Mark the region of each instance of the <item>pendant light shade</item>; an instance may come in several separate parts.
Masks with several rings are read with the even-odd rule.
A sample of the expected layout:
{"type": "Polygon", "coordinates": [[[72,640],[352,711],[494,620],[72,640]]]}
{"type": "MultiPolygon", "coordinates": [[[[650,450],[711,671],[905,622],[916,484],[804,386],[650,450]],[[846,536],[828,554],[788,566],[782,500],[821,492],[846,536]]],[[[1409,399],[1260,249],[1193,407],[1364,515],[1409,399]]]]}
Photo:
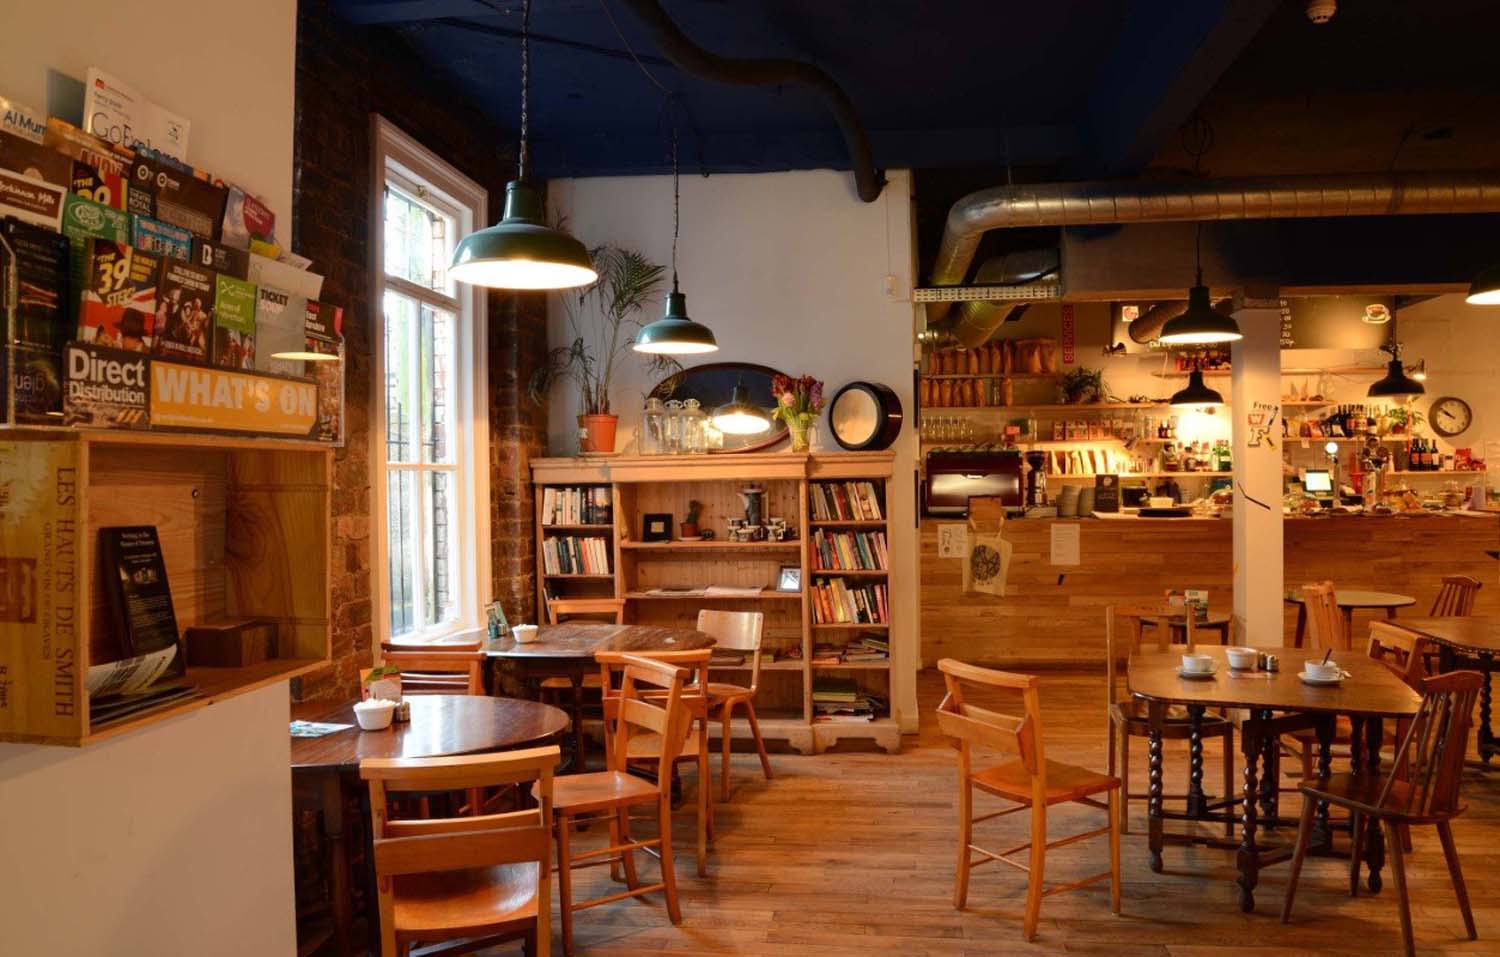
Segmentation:
{"type": "Polygon", "coordinates": [[[1367,393],[1369,398],[1407,396],[1425,394],[1425,388],[1422,383],[1407,376],[1400,358],[1392,358],[1387,365],[1387,373],[1383,378],[1371,384],[1367,393]]]}
{"type": "Polygon", "coordinates": [[[598,277],[585,246],[566,232],[546,226],[542,200],[528,177],[529,39],[530,0],[524,0],[522,16],[521,47],[521,107],[517,178],[507,184],[502,222],[469,234],[458,244],[448,273],[453,279],[470,285],[512,290],[541,290],[574,288],[595,282],[598,277]]]}
{"type": "Polygon", "coordinates": [[[1167,321],[1163,327],[1158,341],[1167,344],[1194,345],[1230,342],[1244,338],[1235,319],[1218,312],[1212,306],[1208,287],[1202,283],[1200,271],[1197,284],[1190,289],[1187,309],[1181,314],[1167,321]]]}
{"type": "Polygon", "coordinates": [[[717,351],[718,347],[712,331],[707,327],[694,321],[687,315],[684,294],[678,291],[674,282],[674,289],[668,296],[664,317],[644,327],[636,337],[633,346],[634,351],[657,354],[699,354],[717,351]]]}
{"type": "Polygon", "coordinates": [[[733,390],[730,402],[715,409],[712,416],[713,425],[725,434],[748,435],[764,433],[770,429],[770,418],[765,410],[755,406],[750,402],[747,390],[742,381],[737,383],[733,390]]]}
{"type": "Polygon", "coordinates": [[[1500,263],[1481,271],[1473,281],[1466,299],[1466,303],[1478,305],[1500,305],[1500,263]]]}
{"type": "Polygon", "coordinates": [[[1171,396],[1169,404],[1175,408],[1205,408],[1222,404],[1223,400],[1221,393],[1207,386],[1201,370],[1195,368],[1190,374],[1188,386],[1171,396]]]}
{"type": "Polygon", "coordinates": [[[584,244],[568,234],[544,225],[541,198],[530,182],[515,179],[507,184],[503,219],[500,223],[472,233],[459,243],[449,272],[453,278],[464,283],[492,288],[527,290],[561,289],[583,286],[596,281],[598,277],[584,244]]]}

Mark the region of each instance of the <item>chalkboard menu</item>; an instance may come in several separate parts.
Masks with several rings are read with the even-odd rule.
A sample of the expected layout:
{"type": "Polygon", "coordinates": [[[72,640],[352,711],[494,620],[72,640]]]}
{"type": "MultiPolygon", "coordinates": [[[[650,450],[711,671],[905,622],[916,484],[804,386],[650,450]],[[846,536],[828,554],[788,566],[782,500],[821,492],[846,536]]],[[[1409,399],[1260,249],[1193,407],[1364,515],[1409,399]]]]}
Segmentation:
{"type": "Polygon", "coordinates": [[[1395,307],[1394,297],[1361,296],[1351,295],[1285,299],[1280,300],[1281,323],[1280,349],[1334,349],[1375,350],[1386,344],[1390,336],[1390,318],[1395,307]]]}
{"type": "Polygon", "coordinates": [[[1120,491],[1118,474],[1098,474],[1095,478],[1094,512],[1118,513],[1120,505],[1120,491]]]}

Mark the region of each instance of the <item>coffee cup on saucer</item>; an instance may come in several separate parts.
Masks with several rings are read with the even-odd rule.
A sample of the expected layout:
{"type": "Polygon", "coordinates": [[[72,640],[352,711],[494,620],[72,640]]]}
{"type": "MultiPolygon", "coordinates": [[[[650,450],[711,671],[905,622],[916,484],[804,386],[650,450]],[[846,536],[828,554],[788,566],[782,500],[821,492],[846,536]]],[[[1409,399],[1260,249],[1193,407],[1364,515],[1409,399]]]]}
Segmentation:
{"type": "Polygon", "coordinates": [[[1332,681],[1341,677],[1342,671],[1339,665],[1331,660],[1326,661],[1309,659],[1304,661],[1304,676],[1316,681],[1332,681]]]}
{"type": "Polygon", "coordinates": [[[1181,659],[1181,671],[1186,674],[1209,674],[1213,669],[1213,656],[1202,654],[1182,654],[1181,659]]]}
{"type": "Polygon", "coordinates": [[[1230,668],[1236,670],[1254,670],[1257,666],[1259,659],[1259,653],[1255,648],[1241,647],[1230,647],[1225,650],[1226,657],[1230,668]]]}
{"type": "Polygon", "coordinates": [[[512,631],[514,639],[517,643],[530,643],[537,640],[538,630],[538,626],[531,624],[520,624],[513,626],[512,631]]]}

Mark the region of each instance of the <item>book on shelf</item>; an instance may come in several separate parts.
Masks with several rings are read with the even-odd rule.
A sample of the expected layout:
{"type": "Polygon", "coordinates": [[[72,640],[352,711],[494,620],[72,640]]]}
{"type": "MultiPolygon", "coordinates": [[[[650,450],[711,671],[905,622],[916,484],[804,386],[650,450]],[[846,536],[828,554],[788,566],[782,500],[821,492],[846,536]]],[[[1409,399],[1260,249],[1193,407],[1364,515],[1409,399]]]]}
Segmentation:
{"type": "Polygon", "coordinates": [[[888,557],[885,533],[880,531],[870,532],[827,531],[823,529],[816,529],[812,537],[814,570],[865,570],[884,571],[888,566],[888,557]]]}
{"type": "Polygon", "coordinates": [[[840,578],[813,581],[812,589],[814,622],[818,624],[884,624],[888,622],[887,585],[883,583],[852,587],[840,578]]]}
{"type": "Polygon", "coordinates": [[[810,503],[814,521],[879,521],[883,519],[880,497],[873,482],[867,481],[844,481],[840,482],[815,482],[809,486],[810,503]]]}
{"type": "Polygon", "coordinates": [[[660,597],[696,597],[704,595],[705,589],[700,587],[682,586],[657,586],[645,590],[643,594],[660,597]]]}
{"type": "Polygon", "coordinates": [[[704,597],[754,597],[763,594],[766,589],[762,586],[744,586],[710,585],[703,589],[704,597]]]}
{"type": "Polygon", "coordinates": [[[611,575],[608,542],[602,537],[559,536],[545,538],[542,542],[544,573],[551,575],[611,575]]]}
{"type": "Polygon", "coordinates": [[[888,713],[888,703],[884,697],[872,691],[860,689],[852,679],[823,676],[815,679],[812,694],[814,717],[815,722],[838,723],[860,723],[873,721],[882,714],[888,713]]]}
{"type": "Polygon", "coordinates": [[[543,526],[564,525],[607,525],[613,522],[610,488],[605,486],[565,487],[546,486],[543,490],[542,499],[541,522],[543,526]]]}

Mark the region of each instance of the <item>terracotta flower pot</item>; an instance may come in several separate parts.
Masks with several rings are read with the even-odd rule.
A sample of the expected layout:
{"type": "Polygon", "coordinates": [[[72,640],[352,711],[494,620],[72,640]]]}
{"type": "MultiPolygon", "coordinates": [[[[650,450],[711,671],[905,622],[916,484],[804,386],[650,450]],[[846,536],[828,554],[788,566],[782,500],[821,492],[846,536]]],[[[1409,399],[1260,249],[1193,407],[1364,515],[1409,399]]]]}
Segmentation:
{"type": "Polygon", "coordinates": [[[699,526],[695,523],[682,522],[680,525],[680,538],[685,539],[693,539],[699,537],[699,526]]]}
{"type": "Polygon", "coordinates": [[[579,415],[578,421],[580,429],[585,433],[581,440],[581,451],[586,452],[612,453],[615,449],[618,416],[611,414],[579,415]]]}

